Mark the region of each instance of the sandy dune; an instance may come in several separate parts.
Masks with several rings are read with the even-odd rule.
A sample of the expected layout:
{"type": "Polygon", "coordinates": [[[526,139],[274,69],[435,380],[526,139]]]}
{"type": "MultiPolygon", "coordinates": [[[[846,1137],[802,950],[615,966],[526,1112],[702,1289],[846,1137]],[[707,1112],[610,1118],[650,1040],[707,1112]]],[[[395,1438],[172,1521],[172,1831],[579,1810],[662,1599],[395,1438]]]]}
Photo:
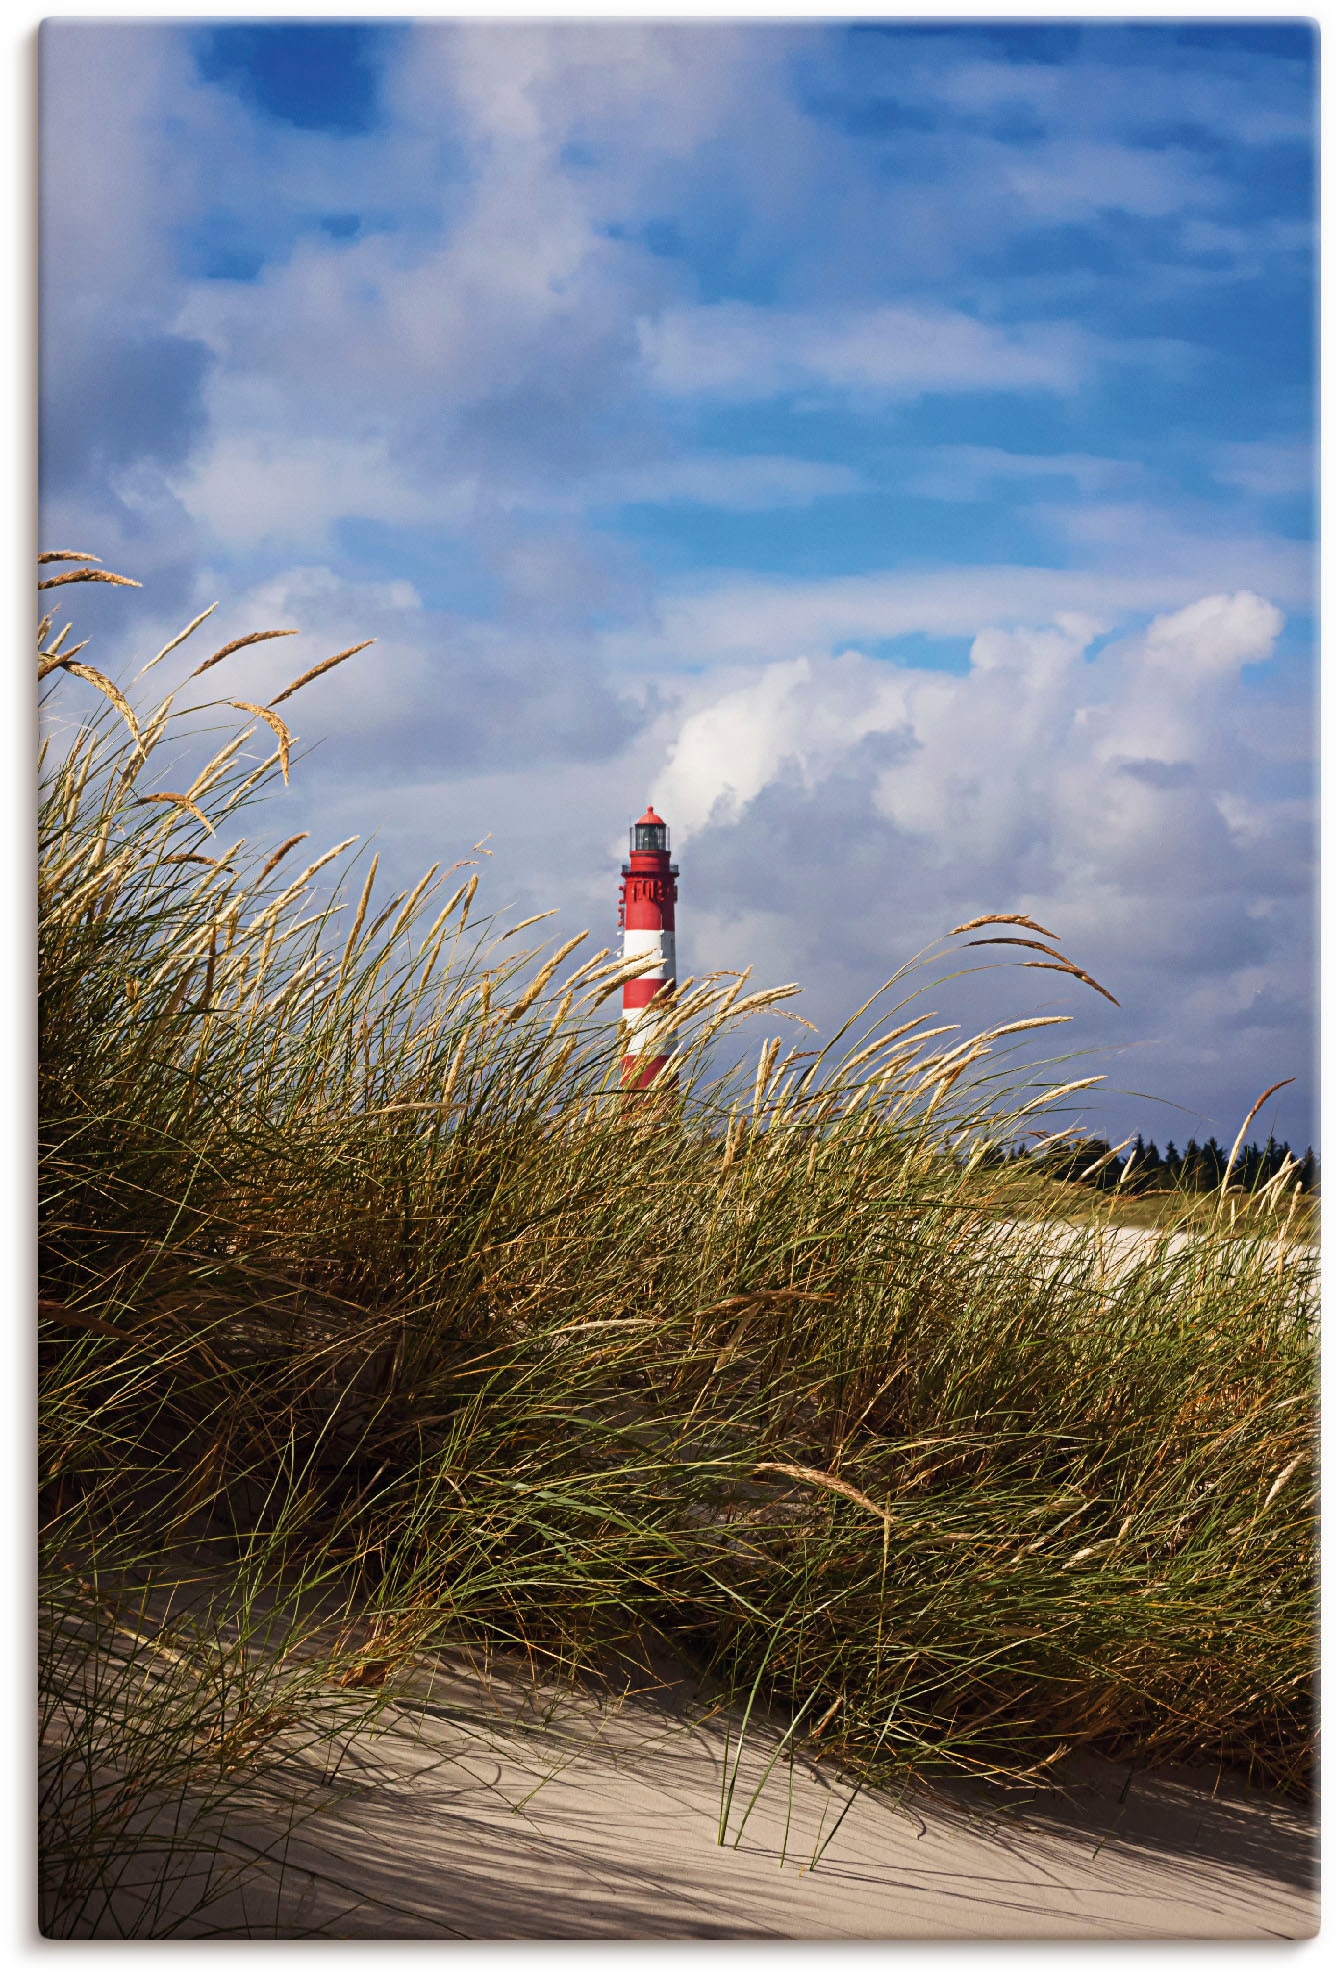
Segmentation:
{"type": "MultiPolygon", "coordinates": [[[[1151,1228],[1065,1221],[1010,1218],[994,1222],[994,1236],[1040,1260],[1055,1265],[1074,1254],[1086,1261],[1093,1259],[1111,1281],[1162,1246],[1166,1258],[1177,1258],[1198,1235],[1181,1231],[1165,1234],[1151,1228]]],[[[1304,1242],[1276,1239],[1265,1242],[1287,1268],[1314,1265],[1319,1248],[1304,1242]]]]}
{"type": "MultiPolygon", "coordinates": [[[[1139,1776],[1093,1761],[1068,1778],[1065,1797],[1018,1799],[1002,1812],[965,1789],[902,1801],[859,1795],[847,1809],[849,1785],[807,1764],[787,1765],[774,1730],[749,1734],[735,1786],[726,1843],[717,1841],[727,1743],[724,1727],[677,1691],[607,1699],[541,1690],[513,1675],[484,1677],[461,1665],[388,1714],[384,1730],[345,1763],[327,1804],[286,1842],[280,1911],[275,1868],[261,1867],[200,1929],[239,1928],[251,1936],[312,1930],[340,1939],[636,1939],[1307,1938],[1317,1929],[1311,1830],[1294,1807],[1237,1788],[1209,1790],[1185,1773],[1139,1776]]],[[[251,1839],[272,1844],[275,1826],[256,1821],[251,1839]]]]}

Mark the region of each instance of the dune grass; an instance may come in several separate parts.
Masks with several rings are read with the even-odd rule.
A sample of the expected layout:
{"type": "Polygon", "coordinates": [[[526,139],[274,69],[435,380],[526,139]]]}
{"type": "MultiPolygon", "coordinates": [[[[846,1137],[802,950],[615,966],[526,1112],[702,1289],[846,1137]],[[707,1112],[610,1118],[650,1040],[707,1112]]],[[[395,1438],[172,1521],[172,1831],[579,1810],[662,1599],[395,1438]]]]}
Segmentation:
{"type": "Polygon", "coordinates": [[[1275,1785],[1303,1789],[1312,1764],[1314,1292],[1312,1261],[1285,1234],[1289,1192],[1192,1204],[1189,1239],[1153,1238],[1112,1265],[1092,1223],[1050,1248],[1015,1231],[1045,1200],[990,1169],[988,1149],[1061,1115],[1089,1078],[1074,1060],[1034,1061],[1054,1016],[964,1035],[936,1010],[966,962],[959,933],[919,958],[822,1050],[803,1025],[774,1031],[789,989],[755,994],[737,974],[683,982],[665,1015],[679,1046],[673,1080],[631,1097],[618,1089],[614,956],[571,938],[536,946],[479,913],[478,872],[463,866],[386,895],[375,867],[270,829],[262,843],[240,833],[290,771],[289,697],[330,666],[317,664],[270,704],[135,703],[43,623],[38,661],[48,692],[41,839],[41,1567],[43,1638],[43,1923],[52,1935],[159,1934],[194,1923],[256,1860],[228,1837],[243,1791],[272,1782],[304,1800],[414,1662],[459,1640],[527,1654],[538,1670],[595,1673],[609,1652],[662,1638],[731,1700],[792,1720],[791,1746],[869,1783],[934,1771],[1057,1774],[1066,1750],[1225,1762],[1275,1785]],[[204,720],[225,722],[212,759],[199,750],[204,720]]]}

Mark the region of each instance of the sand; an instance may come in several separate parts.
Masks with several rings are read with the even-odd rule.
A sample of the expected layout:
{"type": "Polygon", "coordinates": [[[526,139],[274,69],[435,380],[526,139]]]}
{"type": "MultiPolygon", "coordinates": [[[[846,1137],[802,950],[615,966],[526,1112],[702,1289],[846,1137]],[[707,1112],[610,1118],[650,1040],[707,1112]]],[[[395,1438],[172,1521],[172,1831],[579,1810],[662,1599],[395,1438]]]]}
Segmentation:
{"type": "Polygon", "coordinates": [[[736,1756],[723,1724],[680,1686],[599,1697],[457,1662],[386,1713],[381,1731],[349,1754],[318,1811],[282,1840],[273,1812],[233,1832],[283,1858],[281,1901],[276,1859],[249,1870],[247,1882],[179,1933],[288,1936],[314,1931],[335,1939],[608,1940],[1305,1939],[1318,1928],[1311,1826],[1294,1804],[1181,1771],[1142,1775],[1089,1759],[1064,1774],[1064,1793],[999,1803],[976,1789],[917,1791],[903,1800],[861,1793],[808,1760],[788,1766],[776,1728],[749,1731],[735,1779],[725,1840],[719,1843],[721,1800],[736,1756]]]}

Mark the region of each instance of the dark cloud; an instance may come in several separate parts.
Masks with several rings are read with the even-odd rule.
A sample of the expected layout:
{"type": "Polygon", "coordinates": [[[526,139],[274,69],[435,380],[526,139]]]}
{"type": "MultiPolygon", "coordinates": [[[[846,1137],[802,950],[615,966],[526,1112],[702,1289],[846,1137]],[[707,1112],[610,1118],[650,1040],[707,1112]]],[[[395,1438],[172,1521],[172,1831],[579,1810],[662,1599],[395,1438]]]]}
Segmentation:
{"type": "MultiPolygon", "coordinates": [[[[912,1011],[928,1007],[970,1029],[1039,1012],[1071,1014],[1071,1027],[1045,1031],[1031,1058],[1067,1049],[1090,1052],[1068,1072],[1105,1074],[1106,1087],[1081,1095],[1091,1126],[1114,1133],[1182,1134],[1204,1116],[1218,1133],[1235,1128],[1266,1081],[1297,1074],[1285,1128],[1305,1142],[1313,1135],[1315,1087],[1309,1000],[1312,950],[1305,899],[1264,923],[1248,916],[1247,899],[1195,872],[1201,894],[1175,896],[1173,924],[1158,923],[1143,945],[1113,926],[1071,923],[1076,913],[1059,899],[1036,906],[1030,887],[1010,869],[944,860],[939,847],[900,831],[876,811],[870,759],[809,788],[791,774],[768,787],[735,823],[711,825],[681,847],[680,945],[689,968],[754,964],[760,985],[796,978],[805,989],[798,1007],[826,1037],[894,972],[968,918],[990,910],[1038,909],[1072,956],[1115,993],[1117,1009],[1072,980],[1025,966],[1041,957],[1021,948],[971,947],[958,938],[934,964],[939,984],[912,1011]]],[[[891,991],[890,1004],[925,982],[926,973],[891,991]]]]}
{"type": "Polygon", "coordinates": [[[436,638],[427,631],[417,676],[410,687],[389,656],[375,667],[386,721],[379,731],[366,724],[334,734],[324,746],[320,772],[370,783],[430,772],[524,772],[556,762],[596,762],[616,756],[633,741],[644,718],[599,675],[573,655],[508,639],[469,643],[447,633],[436,638]]]}
{"type": "Polygon", "coordinates": [[[204,389],[212,358],[206,344],[192,338],[163,333],[92,342],[75,359],[61,353],[58,335],[49,354],[44,346],[40,433],[43,491],[54,496],[82,482],[146,461],[165,468],[182,464],[207,428],[204,389]]]}

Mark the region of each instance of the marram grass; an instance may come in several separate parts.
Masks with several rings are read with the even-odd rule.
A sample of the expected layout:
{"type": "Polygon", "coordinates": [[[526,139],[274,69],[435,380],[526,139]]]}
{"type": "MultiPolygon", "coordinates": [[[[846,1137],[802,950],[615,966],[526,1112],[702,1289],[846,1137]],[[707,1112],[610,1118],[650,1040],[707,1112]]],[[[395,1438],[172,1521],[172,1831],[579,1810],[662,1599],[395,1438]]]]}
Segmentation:
{"type": "MultiPolygon", "coordinates": [[[[311,666],[271,702],[145,703],[75,655],[48,617],[38,638],[47,730],[41,813],[41,1384],[43,1923],[53,1936],[208,1930],[210,1906],[261,1862],[235,1833],[248,1789],[278,1786],[297,1814],[409,1665],[458,1641],[526,1653],[538,1669],[596,1672],[611,1652],[661,1638],[739,1702],[791,1720],[790,1747],[873,1783],[911,1772],[1060,1775],[1064,1751],[1226,1763],[1276,1785],[1304,1788],[1312,1765],[1314,1286],[1310,1256],[1286,1238],[1287,1189],[1215,1201],[1113,1258],[1097,1223],[1044,1240],[1042,1182],[995,1170],[989,1148],[1054,1121],[1088,1081],[1079,1063],[1024,1054],[1055,1017],[965,1035],[935,1012],[962,936],[918,958],[824,1050],[737,974],[683,982],[668,1013],[679,1046],[674,1080],[638,1097],[618,1090],[614,956],[571,938],[538,949],[481,915],[477,874],[463,867],[388,894],[374,865],[284,831],[275,808],[290,768],[289,698],[336,661],[311,666]],[[764,1016],[750,1055],[738,1023],[764,1016]],[[225,721],[210,758],[202,718],[225,721]]],[[[113,578],[77,556],[63,582],[113,578]]],[[[1067,961],[1075,1014],[1093,981],[1067,961]]]]}

